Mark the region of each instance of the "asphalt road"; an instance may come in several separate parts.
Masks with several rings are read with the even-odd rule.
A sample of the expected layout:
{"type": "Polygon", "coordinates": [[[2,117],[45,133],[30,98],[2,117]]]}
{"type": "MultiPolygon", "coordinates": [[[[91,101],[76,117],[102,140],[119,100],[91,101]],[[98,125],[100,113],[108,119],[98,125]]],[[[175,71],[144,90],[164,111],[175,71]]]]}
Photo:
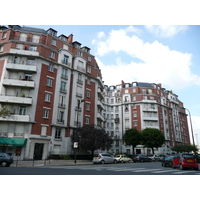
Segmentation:
{"type": "Polygon", "coordinates": [[[96,164],[86,165],[64,166],[52,166],[30,167],[0,167],[0,175],[200,175],[200,171],[194,170],[187,170],[173,169],[169,167],[162,167],[160,162],[150,162],[146,163],[129,163],[107,164],[96,164]]]}

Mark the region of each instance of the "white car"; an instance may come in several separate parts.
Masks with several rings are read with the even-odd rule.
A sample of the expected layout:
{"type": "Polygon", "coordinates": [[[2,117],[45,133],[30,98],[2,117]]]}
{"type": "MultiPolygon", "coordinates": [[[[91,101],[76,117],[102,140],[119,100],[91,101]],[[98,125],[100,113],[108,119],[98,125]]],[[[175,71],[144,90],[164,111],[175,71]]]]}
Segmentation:
{"type": "Polygon", "coordinates": [[[147,157],[151,158],[152,161],[158,161],[162,158],[158,155],[154,154],[147,157]]]}
{"type": "Polygon", "coordinates": [[[131,158],[130,158],[125,155],[123,155],[119,154],[121,155],[116,155],[115,158],[117,161],[118,162],[122,162],[123,163],[127,162],[131,162],[131,158]]]}
{"type": "Polygon", "coordinates": [[[93,159],[93,164],[102,163],[100,164],[109,163],[117,163],[117,161],[111,154],[107,153],[100,153],[96,155],[93,159]]]}

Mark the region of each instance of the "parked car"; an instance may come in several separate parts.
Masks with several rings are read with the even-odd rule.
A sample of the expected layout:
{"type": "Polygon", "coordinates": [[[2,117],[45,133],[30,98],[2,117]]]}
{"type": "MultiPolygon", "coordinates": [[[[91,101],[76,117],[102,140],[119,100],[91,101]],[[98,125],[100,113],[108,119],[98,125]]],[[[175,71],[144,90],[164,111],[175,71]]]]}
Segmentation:
{"type": "Polygon", "coordinates": [[[8,167],[13,163],[13,159],[6,153],[0,153],[0,166],[3,167],[8,167]]]}
{"type": "Polygon", "coordinates": [[[111,154],[107,153],[100,153],[96,155],[93,159],[93,164],[102,163],[100,164],[109,163],[117,163],[117,161],[111,154]]]}
{"type": "Polygon", "coordinates": [[[176,156],[173,155],[166,155],[166,157],[165,155],[161,161],[161,165],[164,167],[168,166],[172,166],[174,157],[176,156]]]}
{"type": "Polygon", "coordinates": [[[132,162],[151,162],[152,161],[151,158],[150,158],[147,156],[143,154],[139,154],[134,156],[133,156],[132,160],[134,161],[132,162]]]}
{"type": "Polygon", "coordinates": [[[155,154],[147,156],[150,158],[151,158],[152,161],[160,161],[161,157],[155,154]]]}
{"type": "Polygon", "coordinates": [[[115,158],[117,161],[118,162],[122,162],[123,163],[127,162],[131,162],[131,158],[130,158],[125,155],[123,155],[119,154],[121,155],[116,155],[115,158]]]}
{"type": "Polygon", "coordinates": [[[187,168],[191,169],[195,169],[198,170],[198,164],[196,160],[195,155],[191,154],[182,154],[182,153],[178,155],[173,159],[173,165],[172,163],[173,168],[177,168],[178,167],[182,170],[187,168]]]}

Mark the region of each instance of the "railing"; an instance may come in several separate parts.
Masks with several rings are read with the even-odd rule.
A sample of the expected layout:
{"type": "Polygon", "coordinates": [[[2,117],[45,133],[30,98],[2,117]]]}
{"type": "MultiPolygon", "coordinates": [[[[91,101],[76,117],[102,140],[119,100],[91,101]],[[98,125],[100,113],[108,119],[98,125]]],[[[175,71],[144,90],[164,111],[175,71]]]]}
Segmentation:
{"type": "Polygon", "coordinates": [[[58,103],[58,106],[64,108],[66,107],[66,105],[62,103],[58,103]]]}
{"type": "Polygon", "coordinates": [[[61,62],[63,64],[69,66],[67,67],[71,67],[71,63],[63,59],[61,62]]]}
{"type": "Polygon", "coordinates": [[[57,123],[64,123],[64,120],[62,119],[57,119],[57,123]]]}
{"type": "Polygon", "coordinates": [[[8,133],[6,132],[0,132],[0,137],[8,137],[8,133]]]}
{"type": "Polygon", "coordinates": [[[44,44],[46,43],[46,41],[42,39],[35,39],[28,37],[13,36],[12,37],[11,35],[10,40],[17,40],[27,42],[37,43],[44,44]]]}
{"type": "Polygon", "coordinates": [[[24,137],[25,134],[23,133],[14,133],[14,137],[24,137]]]}

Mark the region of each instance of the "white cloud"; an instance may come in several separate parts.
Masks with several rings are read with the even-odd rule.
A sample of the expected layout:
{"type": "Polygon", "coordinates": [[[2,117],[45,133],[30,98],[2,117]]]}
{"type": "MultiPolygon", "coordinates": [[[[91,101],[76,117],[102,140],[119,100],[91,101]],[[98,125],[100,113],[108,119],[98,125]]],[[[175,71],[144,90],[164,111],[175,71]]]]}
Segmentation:
{"type": "Polygon", "coordinates": [[[105,35],[106,34],[102,31],[100,32],[99,32],[97,36],[98,38],[99,39],[104,37],[105,35]]]}
{"type": "Polygon", "coordinates": [[[173,50],[170,50],[168,46],[165,46],[157,41],[150,43],[142,41],[138,36],[134,35],[128,35],[127,33],[131,31],[134,32],[133,27],[129,27],[124,29],[116,30],[112,30],[107,37],[104,37],[104,40],[96,40],[97,50],[97,54],[100,56],[98,62],[102,71],[103,78],[106,85],[116,84],[120,84],[122,79],[126,82],[140,81],[158,83],[162,83],[168,89],[178,89],[186,87],[192,84],[200,84],[200,77],[192,73],[190,69],[192,55],[188,53],[184,53],[173,50]],[[110,52],[116,52],[118,57],[118,62],[114,61],[112,65],[104,65],[100,60],[100,57],[107,55],[110,52]],[[119,63],[120,53],[118,52],[124,52],[132,58],[132,61],[127,64],[127,60],[121,60],[119,63]],[[140,59],[142,62],[135,62],[134,58],[140,59]]]}
{"type": "Polygon", "coordinates": [[[188,29],[188,26],[180,25],[181,26],[175,25],[161,25],[157,26],[149,25],[144,26],[152,33],[159,37],[164,37],[169,38],[167,37],[172,37],[180,32],[182,32],[188,29]]]}

